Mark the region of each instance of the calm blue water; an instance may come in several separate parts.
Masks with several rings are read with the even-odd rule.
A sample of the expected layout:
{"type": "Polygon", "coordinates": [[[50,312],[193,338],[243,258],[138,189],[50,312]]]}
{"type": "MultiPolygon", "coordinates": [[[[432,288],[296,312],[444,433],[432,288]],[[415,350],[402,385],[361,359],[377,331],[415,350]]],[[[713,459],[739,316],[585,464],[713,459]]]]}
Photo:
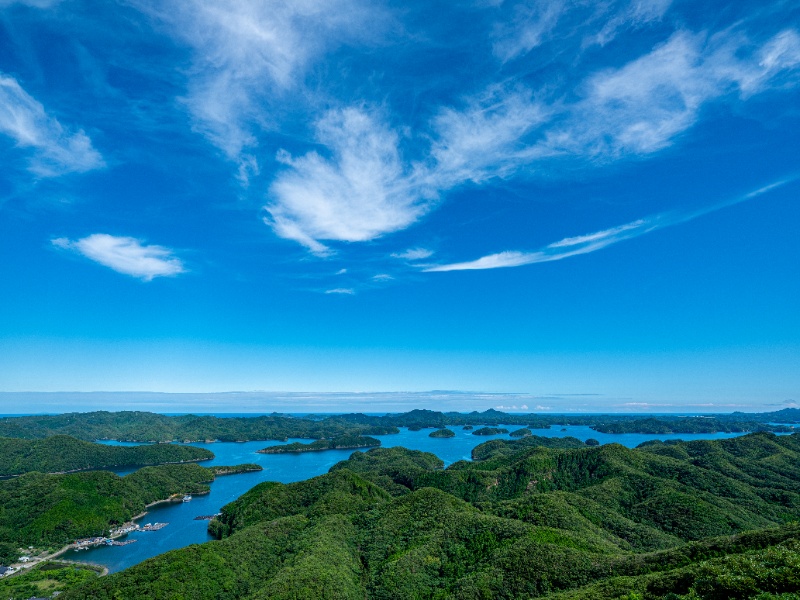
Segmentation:
{"type": "MultiPolygon", "coordinates": [[[[81,552],[68,551],[64,558],[98,563],[107,566],[111,572],[119,571],[164,552],[212,539],[207,532],[207,521],[194,521],[195,516],[218,513],[222,506],[234,500],[257,484],[264,481],[295,482],[326,473],[332,465],[349,457],[354,450],[334,450],[308,453],[267,455],[255,453],[261,448],[278,445],[283,442],[258,441],[239,443],[195,443],[190,445],[207,448],[215,454],[215,459],[199,463],[204,466],[255,463],[261,465],[264,471],[220,477],[210,484],[211,494],[195,497],[191,502],[163,504],[152,507],[139,523],[156,522],[169,522],[168,526],[156,532],[135,532],[129,535],[138,543],[120,547],[103,547],[81,552]]],[[[400,446],[434,453],[448,465],[462,459],[469,460],[471,451],[476,445],[492,439],[508,439],[508,435],[476,436],[455,426],[456,437],[447,439],[429,438],[431,428],[413,432],[403,428],[399,434],[378,436],[384,447],[400,446]]],[[[603,434],[584,426],[554,427],[550,429],[532,430],[535,435],[554,437],[572,436],[584,441],[592,437],[603,443],[615,442],[633,448],[645,441],[656,439],[722,439],[734,437],[741,434],[692,434],[658,435],[636,434],[603,434]]],[[[137,445],[131,443],[103,442],[114,445],[137,445]]],[[[115,471],[121,475],[131,473],[132,469],[115,471]]],[[[520,426],[504,426],[512,432],[520,426]]]]}

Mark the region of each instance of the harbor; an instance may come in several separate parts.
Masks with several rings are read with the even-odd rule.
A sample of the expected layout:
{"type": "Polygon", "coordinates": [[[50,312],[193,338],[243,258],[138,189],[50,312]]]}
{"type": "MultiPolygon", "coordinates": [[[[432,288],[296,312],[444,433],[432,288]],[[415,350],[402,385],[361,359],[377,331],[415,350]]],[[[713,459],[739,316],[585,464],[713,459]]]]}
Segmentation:
{"type": "Polygon", "coordinates": [[[101,536],[80,539],[69,545],[68,548],[76,552],[84,551],[102,546],[115,546],[117,547],[126,546],[137,542],[137,539],[127,539],[121,542],[117,538],[122,537],[134,532],[147,532],[158,531],[170,524],[167,522],[156,522],[154,523],[148,523],[142,526],[134,523],[126,526],[111,530],[109,537],[101,536]]]}

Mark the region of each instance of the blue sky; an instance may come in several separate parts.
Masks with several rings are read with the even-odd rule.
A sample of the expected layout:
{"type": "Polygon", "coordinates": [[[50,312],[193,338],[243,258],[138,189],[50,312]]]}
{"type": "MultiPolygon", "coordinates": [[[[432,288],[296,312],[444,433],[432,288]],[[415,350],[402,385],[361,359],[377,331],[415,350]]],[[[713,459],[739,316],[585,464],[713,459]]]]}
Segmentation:
{"type": "MultiPolygon", "coordinates": [[[[800,204],[800,9],[792,2],[699,3],[662,0],[587,2],[387,2],[358,0],[234,2],[219,0],[85,2],[78,0],[0,0],[0,358],[0,391],[307,392],[418,392],[440,389],[519,393],[542,410],[761,410],[800,403],[800,204]]],[[[487,396],[464,396],[464,409],[502,405],[487,396]]],[[[303,409],[303,399],[293,395],[279,410],[303,409]]]]}

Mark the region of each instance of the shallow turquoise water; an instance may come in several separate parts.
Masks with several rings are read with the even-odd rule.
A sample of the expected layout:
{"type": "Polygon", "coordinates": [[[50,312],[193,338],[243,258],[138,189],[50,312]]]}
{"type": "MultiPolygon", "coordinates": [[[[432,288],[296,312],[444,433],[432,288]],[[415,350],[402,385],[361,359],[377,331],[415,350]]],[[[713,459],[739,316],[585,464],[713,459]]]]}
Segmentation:
{"type": "MultiPolygon", "coordinates": [[[[222,506],[234,500],[257,484],[264,481],[295,482],[326,473],[332,465],[349,457],[354,450],[335,450],[294,454],[256,454],[257,450],[282,443],[259,441],[239,443],[196,443],[191,445],[210,449],[216,456],[213,460],[199,463],[204,466],[255,463],[263,467],[264,471],[219,477],[210,485],[211,493],[204,496],[197,496],[189,503],[173,503],[154,506],[139,523],[156,522],[169,522],[168,526],[158,531],[130,533],[129,538],[139,540],[135,544],[119,547],[103,547],[79,552],[69,551],[63,558],[98,563],[107,566],[111,572],[119,571],[163,552],[212,539],[207,532],[207,521],[194,521],[195,516],[218,513],[222,506]]],[[[429,438],[431,428],[415,432],[403,428],[399,434],[378,436],[384,447],[400,446],[434,453],[448,465],[462,459],[469,460],[472,447],[492,439],[508,439],[508,435],[476,436],[455,426],[456,437],[447,439],[429,438]]],[[[584,426],[567,426],[541,430],[533,430],[533,434],[551,437],[573,436],[584,441],[592,437],[605,444],[615,442],[633,448],[645,441],[656,439],[721,439],[735,437],[740,434],[694,434],[658,435],[636,434],[603,434],[584,426]]],[[[133,469],[115,471],[121,475],[129,473],[133,469]]],[[[520,426],[505,426],[510,432],[520,426]]],[[[124,445],[119,442],[104,442],[109,444],[124,445]]]]}

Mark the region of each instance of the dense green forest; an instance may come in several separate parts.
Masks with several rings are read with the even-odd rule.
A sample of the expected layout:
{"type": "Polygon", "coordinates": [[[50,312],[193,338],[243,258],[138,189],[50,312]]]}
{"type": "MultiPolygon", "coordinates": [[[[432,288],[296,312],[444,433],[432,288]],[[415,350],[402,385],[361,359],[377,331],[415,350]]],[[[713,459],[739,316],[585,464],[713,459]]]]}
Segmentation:
{"type": "Polygon", "coordinates": [[[34,471],[53,473],[91,469],[102,469],[208,460],[214,458],[213,453],[208,450],[196,447],[167,444],[146,445],[133,447],[111,446],[84,441],[65,435],[56,435],[48,438],[32,440],[9,438],[0,438],[0,476],[16,475],[34,471]]]}
{"type": "MultiPolygon", "coordinates": [[[[31,545],[54,548],[62,546],[78,538],[106,534],[113,525],[124,523],[145,510],[146,505],[175,495],[208,493],[209,488],[206,484],[214,479],[216,472],[236,471],[237,467],[216,467],[208,469],[195,464],[174,464],[143,468],[122,478],[108,471],[90,471],[68,474],[52,475],[33,472],[0,482],[0,546],[5,549],[31,545]]],[[[251,469],[258,467],[250,464],[251,469]]]]}
{"type": "Polygon", "coordinates": [[[257,451],[258,453],[269,454],[296,453],[319,451],[337,449],[353,449],[377,447],[381,445],[380,440],[368,436],[348,435],[342,435],[329,440],[320,440],[307,444],[296,442],[288,444],[268,447],[257,451]]]}
{"type": "Polygon", "coordinates": [[[26,572],[17,574],[12,577],[0,578],[0,600],[26,599],[36,597],[50,597],[53,593],[69,589],[98,576],[97,570],[92,567],[72,564],[54,562],[45,564],[26,572]]]}
{"type": "MultiPolygon", "coordinates": [[[[63,595],[67,598],[182,598],[205,599],[318,598],[365,599],[452,598],[475,599],[549,598],[605,600],[790,599],[800,585],[800,437],[757,433],[729,440],[682,443],[655,443],[633,450],[614,444],[597,447],[549,448],[534,445],[506,453],[497,449],[480,462],[458,462],[445,469],[435,455],[401,448],[380,448],[354,454],[320,477],[292,484],[262,483],[222,509],[222,516],[208,527],[220,541],[187,547],[154,558],[125,571],[92,581],[63,595]]],[[[527,437],[506,444],[531,443],[527,437]]]]}
{"type": "Polygon", "coordinates": [[[169,416],[145,412],[98,412],[55,415],[0,418],[0,437],[35,439],[62,434],[89,441],[104,439],[151,442],[186,441],[220,441],[285,440],[289,438],[330,439],[344,435],[379,435],[397,433],[399,427],[407,427],[414,430],[455,426],[483,426],[516,425],[531,429],[546,429],[552,426],[577,425],[593,427],[599,431],[635,433],[691,433],[769,431],[789,433],[791,428],[773,423],[800,423],[800,409],[786,409],[772,413],[750,414],[738,413],[699,418],[687,418],[676,416],[663,416],[648,418],[626,415],[578,415],[510,414],[491,409],[482,412],[460,413],[416,409],[402,414],[371,416],[358,413],[332,416],[320,415],[301,418],[282,415],[244,417],[225,417],[189,415],[169,416]]]}
{"type": "Polygon", "coordinates": [[[472,449],[471,456],[473,460],[479,461],[494,457],[511,455],[520,450],[533,447],[559,448],[563,449],[582,448],[587,445],[576,438],[569,436],[558,438],[529,435],[516,439],[511,440],[503,439],[497,439],[482,443],[472,449]]]}

